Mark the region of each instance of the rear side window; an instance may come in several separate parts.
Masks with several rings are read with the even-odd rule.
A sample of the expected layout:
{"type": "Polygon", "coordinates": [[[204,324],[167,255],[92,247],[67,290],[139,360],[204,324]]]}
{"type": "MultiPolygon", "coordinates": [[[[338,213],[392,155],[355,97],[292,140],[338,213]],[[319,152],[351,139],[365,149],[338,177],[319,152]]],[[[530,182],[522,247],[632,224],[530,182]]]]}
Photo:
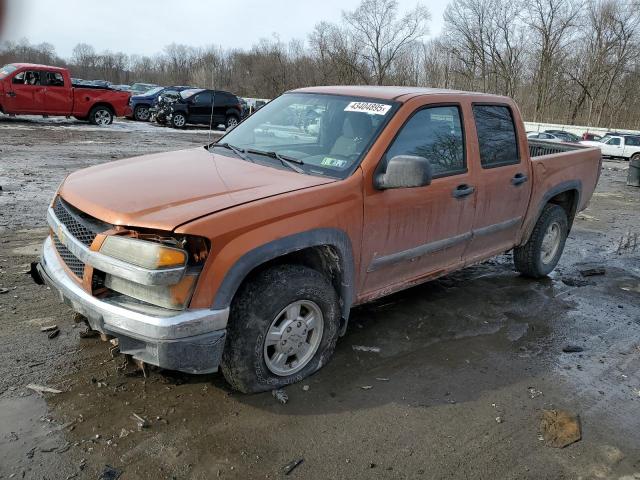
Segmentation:
{"type": "Polygon", "coordinates": [[[626,137],[625,141],[626,145],[631,146],[640,146],[640,137],[626,137]]]}
{"type": "Polygon", "coordinates": [[[196,95],[194,99],[194,103],[201,104],[211,104],[212,102],[212,97],[211,93],[207,92],[203,92],[196,95]]]}
{"type": "Polygon", "coordinates": [[[58,72],[46,72],[47,84],[50,86],[64,86],[64,80],[62,74],[58,72]]]}
{"type": "Polygon", "coordinates": [[[465,154],[460,109],[456,106],[439,106],[421,109],[410,118],[408,122],[404,125],[387,152],[386,159],[388,160],[397,155],[405,155],[420,156],[429,160],[433,168],[434,176],[446,176],[466,171],[465,154]]]}
{"type": "Polygon", "coordinates": [[[499,105],[474,105],[473,110],[478,138],[481,164],[483,168],[490,168],[520,163],[515,127],[511,111],[508,107],[499,105]]]}

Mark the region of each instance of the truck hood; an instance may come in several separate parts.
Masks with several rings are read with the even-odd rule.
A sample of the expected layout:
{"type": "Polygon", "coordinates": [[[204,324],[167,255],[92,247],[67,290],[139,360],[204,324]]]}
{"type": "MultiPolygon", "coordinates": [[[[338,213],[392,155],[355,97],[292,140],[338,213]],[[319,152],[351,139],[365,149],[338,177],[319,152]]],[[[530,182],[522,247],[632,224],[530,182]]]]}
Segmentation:
{"type": "Polygon", "coordinates": [[[116,225],[144,227],[169,231],[191,220],[235,206],[272,196],[332,182],[336,179],[307,175],[256,164],[232,157],[210,153],[202,147],[194,149],[149,155],[107,163],[78,171],[68,176],[58,192],[69,203],[81,211],[105,222],[116,225]]]}

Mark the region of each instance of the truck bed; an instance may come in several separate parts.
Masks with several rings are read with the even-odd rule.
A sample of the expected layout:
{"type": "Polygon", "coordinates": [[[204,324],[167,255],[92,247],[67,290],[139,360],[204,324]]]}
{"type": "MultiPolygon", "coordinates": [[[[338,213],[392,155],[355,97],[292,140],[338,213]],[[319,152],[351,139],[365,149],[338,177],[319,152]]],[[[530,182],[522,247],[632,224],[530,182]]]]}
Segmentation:
{"type": "Polygon", "coordinates": [[[586,148],[582,145],[578,144],[565,143],[549,142],[542,140],[532,139],[528,139],[530,157],[532,158],[542,156],[578,150],[586,148]]]}
{"type": "Polygon", "coordinates": [[[600,173],[602,158],[600,149],[596,147],[591,147],[575,144],[547,142],[538,140],[529,140],[529,150],[531,159],[533,187],[527,215],[527,219],[522,238],[527,238],[539,215],[541,207],[547,202],[549,195],[553,195],[554,188],[560,186],[564,189],[576,190],[578,197],[575,215],[586,207],[597,183],[600,173]]]}

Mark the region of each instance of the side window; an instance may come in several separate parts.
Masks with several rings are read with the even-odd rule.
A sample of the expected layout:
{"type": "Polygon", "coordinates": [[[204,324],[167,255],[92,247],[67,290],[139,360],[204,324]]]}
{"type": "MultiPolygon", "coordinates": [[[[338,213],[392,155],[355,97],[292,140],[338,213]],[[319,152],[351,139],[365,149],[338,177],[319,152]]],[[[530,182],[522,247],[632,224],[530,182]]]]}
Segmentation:
{"type": "Polygon", "coordinates": [[[202,105],[210,105],[212,102],[212,97],[211,93],[207,92],[205,92],[198,94],[194,99],[194,103],[196,103],[202,105]]]}
{"type": "Polygon", "coordinates": [[[64,80],[62,74],[58,72],[46,72],[47,84],[47,85],[52,86],[60,86],[60,87],[64,86],[64,80]]]}
{"type": "Polygon", "coordinates": [[[621,144],[621,139],[618,137],[614,137],[616,138],[611,138],[609,142],[608,143],[609,145],[613,145],[618,146],[621,144]]]}
{"type": "Polygon", "coordinates": [[[23,71],[15,75],[11,82],[14,84],[25,84],[25,76],[27,72],[23,71]]]}
{"type": "Polygon", "coordinates": [[[466,171],[464,142],[460,111],[457,106],[441,106],[422,109],[415,113],[403,127],[386,154],[386,160],[398,155],[422,156],[429,160],[433,168],[434,176],[444,176],[459,173],[466,171]]]}
{"type": "Polygon", "coordinates": [[[515,127],[511,111],[507,106],[491,105],[474,105],[473,110],[478,138],[481,164],[483,168],[489,168],[520,163],[515,127]]]}

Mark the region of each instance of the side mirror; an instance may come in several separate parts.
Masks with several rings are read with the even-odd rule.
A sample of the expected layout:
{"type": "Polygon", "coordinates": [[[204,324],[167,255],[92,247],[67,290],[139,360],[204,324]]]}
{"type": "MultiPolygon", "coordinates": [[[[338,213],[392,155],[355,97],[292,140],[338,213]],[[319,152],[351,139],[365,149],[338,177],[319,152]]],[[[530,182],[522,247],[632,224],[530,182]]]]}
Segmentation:
{"type": "Polygon", "coordinates": [[[407,188],[425,186],[431,183],[433,176],[433,169],[431,164],[426,158],[418,156],[400,155],[391,158],[388,162],[385,173],[381,173],[376,176],[374,184],[375,188],[382,190],[397,188],[407,188]]]}

